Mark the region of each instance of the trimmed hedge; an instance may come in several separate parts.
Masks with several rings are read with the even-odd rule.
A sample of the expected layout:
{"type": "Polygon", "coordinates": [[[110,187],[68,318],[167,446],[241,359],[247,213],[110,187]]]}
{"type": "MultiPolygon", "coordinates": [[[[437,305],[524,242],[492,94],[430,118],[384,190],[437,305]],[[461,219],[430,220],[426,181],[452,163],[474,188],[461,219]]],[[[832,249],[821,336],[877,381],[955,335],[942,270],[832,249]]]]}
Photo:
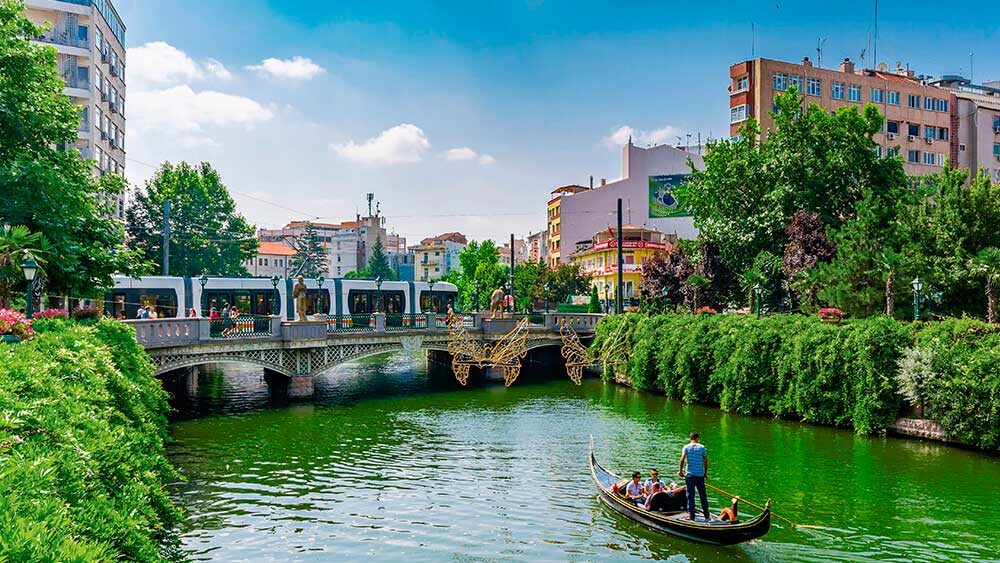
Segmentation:
{"type": "Polygon", "coordinates": [[[178,477],[165,455],[167,397],[144,350],[136,343],[133,330],[124,324],[107,320],[86,325],[60,320],[40,320],[34,324],[39,333],[31,340],[15,345],[0,345],[0,491],[0,561],[35,562],[161,561],[165,558],[160,546],[166,530],[178,522],[181,515],[168,496],[167,484],[178,477]]]}
{"type": "Polygon", "coordinates": [[[882,316],[828,324],[814,317],[782,315],[757,319],[749,315],[702,315],[668,314],[645,316],[634,314],[607,317],[599,324],[593,347],[597,351],[609,341],[626,338],[625,349],[630,350],[626,375],[632,387],[659,391],[676,400],[720,406],[723,410],[756,415],[767,415],[851,428],[862,434],[883,433],[906,407],[896,383],[897,363],[906,347],[917,346],[929,349],[934,355],[934,370],[938,375],[929,386],[926,413],[940,422],[951,436],[963,442],[985,448],[1000,448],[1000,335],[996,328],[975,320],[953,319],[931,323],[904,323],[882,316]]]}

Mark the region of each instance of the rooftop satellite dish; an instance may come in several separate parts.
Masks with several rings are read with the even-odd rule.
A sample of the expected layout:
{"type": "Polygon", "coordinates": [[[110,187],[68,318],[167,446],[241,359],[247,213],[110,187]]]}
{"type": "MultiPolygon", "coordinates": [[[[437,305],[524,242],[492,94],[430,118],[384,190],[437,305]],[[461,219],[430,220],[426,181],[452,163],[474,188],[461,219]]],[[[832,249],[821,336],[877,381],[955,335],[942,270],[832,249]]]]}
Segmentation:
{"type": "Polygon", "coordinates": [[[888,70],[887,64],[884,62],[879,62],[877,66],[877,70],[881,72],[887,72],[888,70]]]}

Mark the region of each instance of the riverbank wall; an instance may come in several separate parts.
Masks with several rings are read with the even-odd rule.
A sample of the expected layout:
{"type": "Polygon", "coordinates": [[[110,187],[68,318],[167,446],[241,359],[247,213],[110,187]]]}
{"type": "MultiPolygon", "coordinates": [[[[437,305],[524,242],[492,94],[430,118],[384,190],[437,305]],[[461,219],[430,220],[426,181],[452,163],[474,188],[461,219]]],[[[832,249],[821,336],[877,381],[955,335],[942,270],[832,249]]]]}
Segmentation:
{"type": "Polygon", "coordinates": [[[759,319],[749,315],[630,314],[605,318],[598,327],[592,350],[605,361],[604,377],[639,389],[660,392],[680,401],[718,406],[727,411],[784,418],[854,429],[861,434],[904,433],[992,450],[1000,449],[1000,330],[995,326],[969,319],[951,319],[922,323],[905,323],[881,316],[832,324],[801,315],[781,315],[759,319]],[[915,349],[926,364],[901,376],[900,358],[913,355],[915,349]],[[916,406],[922,407],[926,424],[903,423],[916,406]],[[920,406],[903,398],[904,380],[921,396],[920,406]]]}
{"type": "Polygon", "coordinates": [[[110,320],[87,324],[58,320],[36,320],[34,337],[18,344],[0,344],[0,491],[0,561],[148,562],[164,560],[164,537],[181,516],[168,495],[167,484],[179,477],[165,455],[167,399],[147,354],[136,342],[133,328],[110,320]]]}

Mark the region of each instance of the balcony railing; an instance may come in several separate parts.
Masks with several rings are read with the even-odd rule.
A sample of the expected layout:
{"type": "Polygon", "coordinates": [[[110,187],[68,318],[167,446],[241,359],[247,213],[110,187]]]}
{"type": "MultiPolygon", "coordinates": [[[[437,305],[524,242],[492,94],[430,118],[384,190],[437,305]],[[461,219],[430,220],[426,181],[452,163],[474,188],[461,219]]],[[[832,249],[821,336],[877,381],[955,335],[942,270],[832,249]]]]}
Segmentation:
{"type": "Polygon", "coordinates": [[[75,31],[68,31],[58,32],[54,30],[35,36],[35,39],[40,42],[87,49],[89,48],[89,40],[85,39],[80,39],[77,35],[75,31]]]}
{"type": "Polygon", "coordinates": [[[65,82],[67,87],[89,90],[90,86],[89,76],[80,76],[76,67],[69,69],[67,69],[61,72],[61,76],[65,82]]]}

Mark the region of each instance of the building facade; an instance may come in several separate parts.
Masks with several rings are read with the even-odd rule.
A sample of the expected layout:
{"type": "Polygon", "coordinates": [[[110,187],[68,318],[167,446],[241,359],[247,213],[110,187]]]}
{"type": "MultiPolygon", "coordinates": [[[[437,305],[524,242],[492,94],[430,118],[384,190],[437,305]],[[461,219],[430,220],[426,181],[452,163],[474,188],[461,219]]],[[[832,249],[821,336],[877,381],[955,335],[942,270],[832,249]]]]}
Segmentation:
{"type": "Polygon", "coordinates": [[[436,280],[454,271],[462,271],[458,256],[468,243],[466,237],[460,233],[452,232],[433,237],[423,239],[420,244],[410,249],[414,256],[415,281],[425,281],[436,280]]]}
{"type": "Polygon", "coordinates": [[[499,263],[510,268],[524,262],[528,259],[528,248],[526,240],[522,239],[514,239],[514,265],[511,264],[511,245],[509,240],[502,245],[499,249],[499,263]]]}
{"type": "Polygon", "coordinates": [[[260,242],[257,255],[247,260],[243,265],[252,277],[268,277],[277,276],[281,278],[288,278],[291,258],[296,254],[292,248],[280,242],[260,242]]]}
{"type": "Polygon", "coordinates": [[[527,240],[527,244],[528,260],[548,264],[547,256],[548,234],[548,229],[529,234],[527,240]]]}
{"type": "Polygon", "coordinates": [[[958,126],[956,136],[958,147],[958,167],[970,170],[973,174],[988,175],[994,183],[1000,183],[1000,81],[987,82],[981,85],[975,85],[968,80],[958,76],[944,76],[933,80],[931,84],[950,90],[957,99],[958,126]]]}
{"type": "Polygon", "coordinates": [[[554,197],[548,201],[548,265],[553,267],[570,262],[570,256],[591,246],[593,233],[617,226],[617,199],[623,200],[623,222],[666,233],[677,238],[693,239],[698,236],[692,217],[684,211],[674,192],[674,188],[686,181],[692,166],[701,170],[704,166],[702,157],[668,145],[662,145],[646,148],[635,146],[630,139],[622,149],[623,161],[622,178],[611,182],[601,181],[597,187],[589,188],[577,185],[565,186],[552,191],[554,197]]]}
{"type": "MultiPolygon", "coordinates": [[[[77,148],[83,157],[94,159],[99,173],[113,172],[124,176],[125,162],[125,26],[110,0],[25,0],[25,16],[36,24],[47,23],[51,29],[34,39],[35,43],[50,45],[56,49],[59,71],[66,84],[64,91],[74,103],[81,107],[81,121],[75,142],[59,148],[77,148]]],[[[108,202],[112,215],[120,219],[124,216],[125,194],[117,194],[108,202]]]]}
{"type": "Polygon", "coordinates": [[[775,96],[794,86],[804,95],[806,103],[814,104],[831,111],[847,106],[862,108],[869,103],[877,105],[885,120],[882,130],[875,135],[879,155],[902,156],[906,173],[913,176],[941,171],[946,161],[958,162],[958,142],[955,132],[958,122],[955,96],[951,92],[929,85],[926,78],[916,78],[914,71],[900,67],[890,72],[883,64],[878,70],[859,69],[847,58],[836,69],[817,68],[806,56],[800,64],[760,58],[741,62],[730,66],[730,135],[735,138],[745,121],[753,117],[759,122],[763,137],[774,128],[773,112],[775,96]]]}
{"type": "Polygon", "coordinates": [[[364,266],[364,249],[363,228],[358,227],[357,222],[346,222],[337,224],[325,223],[311,223],[307,221],[293,221],[280,229],[259,229],[258,238],[261,243],[278,243],[291,247],[294,240],[305,233],[307,225],[311,224],[324,250],[327,261],[327,277],[344,277],[347,273],[357,271],[364,266]]]}
{"type": "MultiPolygon", "coordinates": [[[[599,296],[606,308],[613,308],[616,296],[618,264],[617,228],[608,228],[594,233],[589,246],[572,254],[570,258],[571,263],[579,264],[583,275],[589,277],[591,284],[597,288],[599,296]]],[[[638,289],[642,274],[642,264],[656,253],[667,250],[670,244],[676,242],[676,236],[663,233],[654,229],[632,224],[625,224],[622,228],[623,245],[622,278],[623,300],[626,306],[637,305],[639,293],[638,289]]]]}

